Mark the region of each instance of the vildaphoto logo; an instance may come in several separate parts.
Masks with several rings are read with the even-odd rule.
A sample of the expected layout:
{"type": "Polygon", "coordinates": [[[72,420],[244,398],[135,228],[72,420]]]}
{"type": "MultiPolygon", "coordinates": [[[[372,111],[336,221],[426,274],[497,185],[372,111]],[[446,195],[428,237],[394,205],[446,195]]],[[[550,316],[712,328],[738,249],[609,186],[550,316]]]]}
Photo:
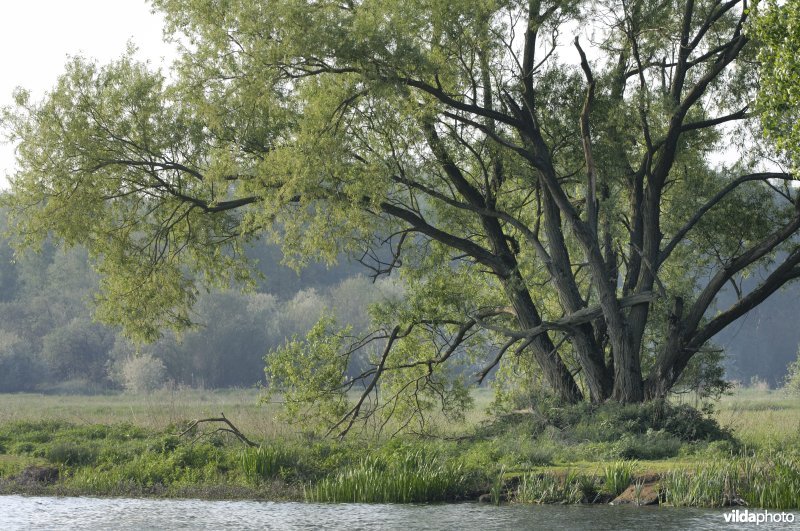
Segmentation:
{"type": "Polygon", "coordinates": [[[793,523],[795,520],[795,516],[793,513],[781,512],[771,512],[766,510],[760,511],[751,511],[747,509],[742,510],[736,509],[723,514],[726,523],[754,523],[757,525],[764,523],[793,523]]]}

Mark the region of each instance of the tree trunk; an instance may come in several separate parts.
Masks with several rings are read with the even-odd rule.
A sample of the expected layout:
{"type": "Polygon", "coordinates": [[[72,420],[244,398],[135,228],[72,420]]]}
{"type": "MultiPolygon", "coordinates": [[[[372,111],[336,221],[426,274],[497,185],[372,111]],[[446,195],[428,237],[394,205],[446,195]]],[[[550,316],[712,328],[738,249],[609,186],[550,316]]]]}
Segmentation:
{"type": "MultiPolygon", "coordinates": [[[[576,403],[582,400],[583,396],[574,379],[558,354],[554,345],[547,334],[540,334],[533,339],[531,346],[535,359],[541,368],[547,381],[559,398],[569,403],[576,403]]],[[[541,319],[519,273],[515,270],[508,278],[501,278],[503,286],[516,313],[518,322],[523,329],[532,328],[541,324],[541,319]]]]}

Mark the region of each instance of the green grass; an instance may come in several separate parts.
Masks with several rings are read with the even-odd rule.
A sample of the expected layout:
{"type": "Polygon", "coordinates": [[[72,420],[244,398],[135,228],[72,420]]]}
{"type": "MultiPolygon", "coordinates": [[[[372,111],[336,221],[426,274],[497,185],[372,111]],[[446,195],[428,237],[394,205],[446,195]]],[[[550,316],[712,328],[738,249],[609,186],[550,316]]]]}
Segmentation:
{"type": "Polygon", "coordinates": [[[613,496],[617,496],[623,492],[632,483],[634,476],[635,462],[621,461],[617,461],[606,465],[603,469],[603,490],[613,496]]]}
{"type": "Polygon", "coordinates": [[[783,454],[762,457],[742,457],[696,465],[695,467],[667,472],[662,479],[666,503],[677,506],[720,507],[743,502],[752,507],[779,509],[796,509],[800,500],[800,457],[783,454]]]}
{"type": "MultiPolygon", "coordinates": [[[[259,404],[257,390],[206,391],[188,390],[142,395],[53,396],[28,394],[0,395],[0,493],[187,496],[329,501],[396,502],[474,499],[485,492],[493,501],[508,500],[525,503],[586,502],[617,494],[629,485],[660,478],[669,503],[676,505],[718,506],[739,498],[754,506],[795,509],[800,501],[798,462],[800,454],[800,402],[779,392],[742,389],[718,402],[713,415],[730,434],[696,412],[657,406],[543,406],[541,410],[518,412],[490,421],[486,411],[471,412],[464,423],[441,425],[440,440],[424,440],[409,436],[389,441],[355,437],[342,441],[323,440],[277,419],[277,404],[259,404]],[[190,419],[218,416],[222,412],[259,447],[251,448],[210,426],[179,436],[190,419]],[[13,479],[30,465],[58,467],[62,478],[54,485],[21,484],[13,479]]],[[[485,389],[476,394],[476,404],[489,405],[490,394],[485,389]]]]}
{"type": "Polygon", "coordinates": [[[270,478],[289,477],[298,467],[298,456],[290,447],[274,444],[246,448],[241,451],[240,464],[242,470],[247,478],[254,482],[270,478]]]}
{"type": "Polygon", "coordinates": [[[177,391],[161,390],[148,395],[116,394],[85,396],[73,395],[47,395],[26,393],[14,394],[0,394],[0,426],[15,421],[37,421],[42,420],[65,421],[77,424],[115,424],[124,423],[149,429],[162,430],[199,418],[218,417],[221,412],[235,421],[238,428],[253,438],[269,438],[289,436],[297,431],[278,418],[279,404],[259,404],[259,391],[255,389],[206,390],[182,389],[177,391]]]}
{"type": "Polygon", "coordinates": [[[729,428],[745,446],[755,449],[780,449],[800,445],[800,400],[780,390],[762,390],[739,388],[731,395],[723,397],[716,406],[715,417],[722,426],[729,428]]]}
{"type": "Polygon", "coordinates": [[[455,500],[470,492],[471,478],[461,465],[449,462],[435,455],[432,456],[423,451],[419,450],[385,460],[378,457],[366,457],[355,466],[323,479],[305,489],[305,496],[308,501],[319,502],[390,503],[407,503],[444,501],[455,500]]]}
{"type": "Polygon", "coordinates": [[[531,473],[522,475],[517,488],[512,497],[513,502],[535,504],[562,503],[574,504],[593,501],[598,492],[597,479],[591,475],[582,474],[572,470],[567,470],[565,474],[545,473],[531,473]]]}

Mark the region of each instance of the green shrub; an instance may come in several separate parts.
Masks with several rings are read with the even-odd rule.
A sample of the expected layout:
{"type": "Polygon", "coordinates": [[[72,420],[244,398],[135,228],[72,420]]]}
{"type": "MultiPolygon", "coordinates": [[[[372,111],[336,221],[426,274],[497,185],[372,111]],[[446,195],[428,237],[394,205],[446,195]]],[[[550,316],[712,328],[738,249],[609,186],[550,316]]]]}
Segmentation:
{"type": "Polygon", "coordinates": [[[146,352],[145,354],[135,355],[129,357],[123,361],[119,376],[120,382],[126,391],[133,393],[149,393],[163,387],[166,381],[167,375],[167,371],[163,361],[146,352]]]}
{"type": "Polygon", "coordinates": [[[798,352],[797,359],[789,364],[787,368],[787,374],[785,378],[784,390],[793,395],[800,395],[800,352],[798,352]]]}
{"type": "Polygon", "coordinates": [[[681,440],[674,436],[662,430],[655,431],[651,429],[642,435],[634,435],[624,434],[616,444],[615,442],[615,448],[617,456],[624,459],[639,459],[652,460],[663,459],[677,456],[680,452],[683,444],[681,440]]]}

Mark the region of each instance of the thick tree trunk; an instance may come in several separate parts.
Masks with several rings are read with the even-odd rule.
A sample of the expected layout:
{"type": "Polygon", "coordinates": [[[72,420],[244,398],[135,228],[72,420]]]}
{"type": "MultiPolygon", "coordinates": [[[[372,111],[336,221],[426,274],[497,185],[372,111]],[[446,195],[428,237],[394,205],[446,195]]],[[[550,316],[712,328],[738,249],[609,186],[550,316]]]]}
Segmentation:
{"type": "Polygon", "coordinates": [[[614,355],[614,386],[612,396],[615,401],[626,403],[637,403],[643,401],[644,397],[643,384],[638,352],[634,351],[629,337],[625,338],[615,337],[619,335],[615,333],[610,336],[614,355]]]}
{"type": "MultiPolygon", "coordinates": [[[[545,229],[550,250],[548,268],[559,296],[560,301],[565,310],[571,313],[581,310],[585,305],[577,286],[571,267],[571,262],[563,234],[560,212],[549,193],[544,192],[543,198],[545,229]]],[[[571,343],[583,370],[583,374],[592,402],[602,402],[610,396],[612,391],[612,376],[605,365],[603,353],[595,337],[593,326],[588,323],[578,327],[574,330],[571,343]]]]}
{"type": "MultiPolygon", "coordinates": [[[[570,403],[575,403],[582,400],[583,396],[574,379],[564,364],[557,352],[555,346],[546,334],[540,334],[533,339],[531,346],[535,360],[543,371],[545,378],[560,399],[570,403]]],[[[519,273],[515,271],[507,278],[501,278],[503,286],[516,313],[518,322],[523,329],[530,328],[540,325],[542,321],[528,292],[519,273]]]]}

